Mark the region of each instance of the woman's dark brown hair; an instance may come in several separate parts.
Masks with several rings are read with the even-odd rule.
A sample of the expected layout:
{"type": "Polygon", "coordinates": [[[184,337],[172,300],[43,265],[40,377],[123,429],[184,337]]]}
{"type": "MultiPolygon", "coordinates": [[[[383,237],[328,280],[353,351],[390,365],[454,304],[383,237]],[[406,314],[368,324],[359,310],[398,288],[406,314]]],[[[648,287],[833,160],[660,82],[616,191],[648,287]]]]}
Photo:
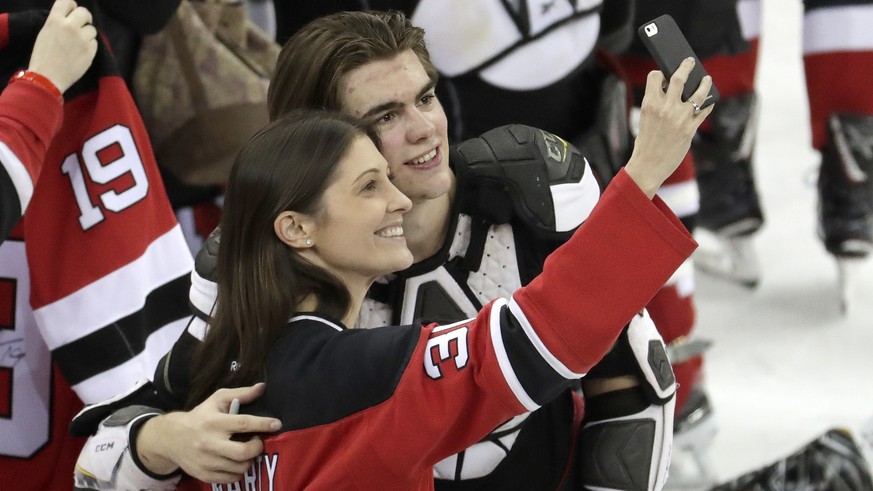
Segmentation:
{"type": "Polygon", "coordinates": [[[322,17],[309,22],[285,43],[278,58],[277,66],[269,87],[268,100],[270,119],[274,120],[289,111],[301,108],[340,110],[339,85],[342,78],[351,71],[374,61],[390,59],[411,49],[417,56],[431,80],[436,82],[438,74],[430,59],[425,43],[423,30],[412,25],[402,12],[353,11],[339,13],[322,17]]]}
{"type": "Polygon", "coordinates": [[[194,359],[189,407],[197,405],[219,388],[249,385],[261,380],[268,350],[287,323],[300,300],[309,295],[315,295],[318,313],[339,319],[345,316],[350,306],[350,295],[344,284],[328,272],[310,263],[278,238],[274,231],[274,221],[280,213],[291,210],[319,217],[323,192],[336,178],[337,169],[357,137],[368,136],[378,145],[378,141],[373,132],[348,115],[318,111],[294,111],[274,122],[253,136],[237,157],[226,188],[216,272],[219,285],[217,307],[208,332],[194,359]]]}

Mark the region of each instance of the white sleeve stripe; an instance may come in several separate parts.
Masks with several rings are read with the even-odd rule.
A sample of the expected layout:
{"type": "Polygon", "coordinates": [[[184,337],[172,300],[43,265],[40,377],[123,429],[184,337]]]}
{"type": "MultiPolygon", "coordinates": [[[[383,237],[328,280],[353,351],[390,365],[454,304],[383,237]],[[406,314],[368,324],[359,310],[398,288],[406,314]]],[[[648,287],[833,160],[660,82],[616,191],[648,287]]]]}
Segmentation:
{"type": "Polygon", "coordinates": [[[145,349],[139,354],[119,365],[89,378],[77,384],[72,387],[80,399],[86,404],[94,403],[105,400],[127,390],[140,379],[145,377],[152,378],[160,358],[171,349],[174,344],[185,328],[189,318],[183,318],[168,324],[154,332],[147,339],[145,349]]]}
{"type": "Polygon", "coordinates": [[[520,403],[529,411],[533,411],[541,407],[527,393],[522,386],[515,373],[510,362],[504,345],[500,321],[500,311],[506,304],[506,299],[497,299],[493,303],[489,321],[492,342],[500,368],[508,385],[520,403]]]}
{"type": "Polygon", "coordinates": [[[22,216],[33,194],[34,188],[31,176],[24,165],[5,143],[0,142],[0,163],[5,169],[18,195],[22,216]]]}
{"type": "Polygon", "coordinates": [[[153,241],[141,257],[71,294],[33,311],[48,347],[52,350],[93,333],[116,321],[142,309],[149,293],[161,286],[190,272],[193,267],[193,261],[178,224],[153,241]]]}
{"type": "Polygon", "coordinates": [[[574,372],[568,368],[556,357],[551,353],[539,337],[516,302],[512,299],[509,303],[509,307],[510,311],[517,320],[530,341],[540,355],[550,366],[555,372],[566,379],[571,380],[578,379],[584,376],[586,373],[578,373],[574,372]]]}
{"type": "Polygon", "coordinates": [[[552,185],[550,189],[554,205],[556,223],[555,228],[557,232],[564,232],[574,229],[587,219],[600,197],[600,188],[586,158],[585,161],[585,169],[581,182],[552,185]]]}

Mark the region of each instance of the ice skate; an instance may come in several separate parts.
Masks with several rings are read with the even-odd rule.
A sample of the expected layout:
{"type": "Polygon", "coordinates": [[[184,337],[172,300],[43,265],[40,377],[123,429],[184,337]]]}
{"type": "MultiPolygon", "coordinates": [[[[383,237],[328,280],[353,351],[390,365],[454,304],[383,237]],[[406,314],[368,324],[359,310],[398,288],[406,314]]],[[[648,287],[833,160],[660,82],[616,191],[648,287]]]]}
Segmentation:
{"type": "Polygon", "coordinates": [[[753,242],[754,235],[762,226],[764,221],[754,180],[751,159],[756,128],[756,96],[750,93],[722,100],[711,116],[711,131],[699,135],[692,147],[700,195],[700,207],[697,224],[712,235],[715,245],[711,248],[702,247],[694,257],[695,263],[701,271],[724,278],[750,288],[757,286],[761,275],[759,263],[753,242]]]}
{"type": "Polygon", "coordinates": [[[855,430],[833,428],[795,453],[762,469],[745,474],[731,481],[715,487],[712,491],[777,491],[798,490],[821,491],[868,491],[873,489],[873,480],[870,475],[873,468],[873,418],[855,430]]]}
{"type": "Polygon", "coordinates": [[[695,389],[681,411],[677,414],[674,429],[673,451],[669,476],[664,489],[674,491],[690,491],[707,490],[713,487],[718,481],[711,458],[711,448],[717,431],[717,427],[713,411],[705,392],[701,389],[695,389]]]}
{"type": "Polygon", "coordinates": [[[754,233],[750,233],[746,235],[734,236],[724,233],[711,234],[713,247],[704,247],[701,240],[701,248],[694,254],[694,263],[699,270],[711,275],[729,280],[748,288],[756,288],[760,280],[761,272],[759,260],[753,244],[754,233]]]}
{"type": "Polygon", "coordinates": [[[838,270],[840,305],[844,314],[849,310],[854,296],[854,279],[862,261],[868,257],[873,247],[873,117],[839,114],[830,116],[829,123],[830,145],[823,149],[818,183],[819,199],[819,233],[828,252],[835,257],[838,270]]]}

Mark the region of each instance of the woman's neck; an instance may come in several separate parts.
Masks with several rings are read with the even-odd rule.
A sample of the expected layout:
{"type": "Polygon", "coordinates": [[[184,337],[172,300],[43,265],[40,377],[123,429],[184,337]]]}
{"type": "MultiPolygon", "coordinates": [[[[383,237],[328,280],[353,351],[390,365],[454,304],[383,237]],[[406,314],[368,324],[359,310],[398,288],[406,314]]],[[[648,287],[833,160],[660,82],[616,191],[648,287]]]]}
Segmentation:
{"type": "MultiPolygon", "coordinates": [[[[349,308],[347,312],[342,318],[338,319],[348,328],[354,328],[362,306],[364,299],[369,288],[374,280],[372,280],[357,285],[349,284],[348,280],[345,283],[350,296],[349,308]]],[[[309,312],[318,313],[318,304],[315,294],[310,294],[297,304],[295,313],[304,313],[309,312]]]]}

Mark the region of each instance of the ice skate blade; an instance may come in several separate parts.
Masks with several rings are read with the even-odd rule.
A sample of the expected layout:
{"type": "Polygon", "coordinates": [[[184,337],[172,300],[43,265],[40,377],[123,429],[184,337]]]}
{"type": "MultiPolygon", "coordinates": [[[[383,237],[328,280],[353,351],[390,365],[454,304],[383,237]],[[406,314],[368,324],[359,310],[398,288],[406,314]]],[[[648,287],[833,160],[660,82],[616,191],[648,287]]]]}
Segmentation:
{"type": "Polygon", "coordinates": [[[663,489],[671,491],[698,491],[709,490],[718,483],[718,478],[712,461],[711,446],[717,432],[717,426],[712,416],[708,415],[701,420],[693,423],[690,428],[674,434],[673,452],[669,476],[663,489]]]}
{"type": "Polygon", "coordinates": [[[701,248],[693,255],[694,262],[700,271],[732,282],[750,289],[755,289],[759,285],[761,275],[759,259],[753,245],[751,235],[733,236],[718,234],[710,234],[717,246],[713,248],[701,248]]]}
{"type": "Polygon", "coordinates": [[[857,281],[862,264],[866,259],[862,257],[847,257],[837,256],[836,259],[838,271],[838,281],[840,308],[842,315],[848,315],[857,293],[857,281]]]}
{"type": "MultiPolygon", "coordinates": [[[[712,460],[711,449],[718,430],[718,425],[710,405],[706,402],[685,415],[681,421],[677,421],[674,427],[673,451],[669,476],[663,489],[671,491],[699,491],[708,490],[717,484],[718,480],[712,460]]],[[[693,397],[687,404],[692,404],[693,397]]]]}

